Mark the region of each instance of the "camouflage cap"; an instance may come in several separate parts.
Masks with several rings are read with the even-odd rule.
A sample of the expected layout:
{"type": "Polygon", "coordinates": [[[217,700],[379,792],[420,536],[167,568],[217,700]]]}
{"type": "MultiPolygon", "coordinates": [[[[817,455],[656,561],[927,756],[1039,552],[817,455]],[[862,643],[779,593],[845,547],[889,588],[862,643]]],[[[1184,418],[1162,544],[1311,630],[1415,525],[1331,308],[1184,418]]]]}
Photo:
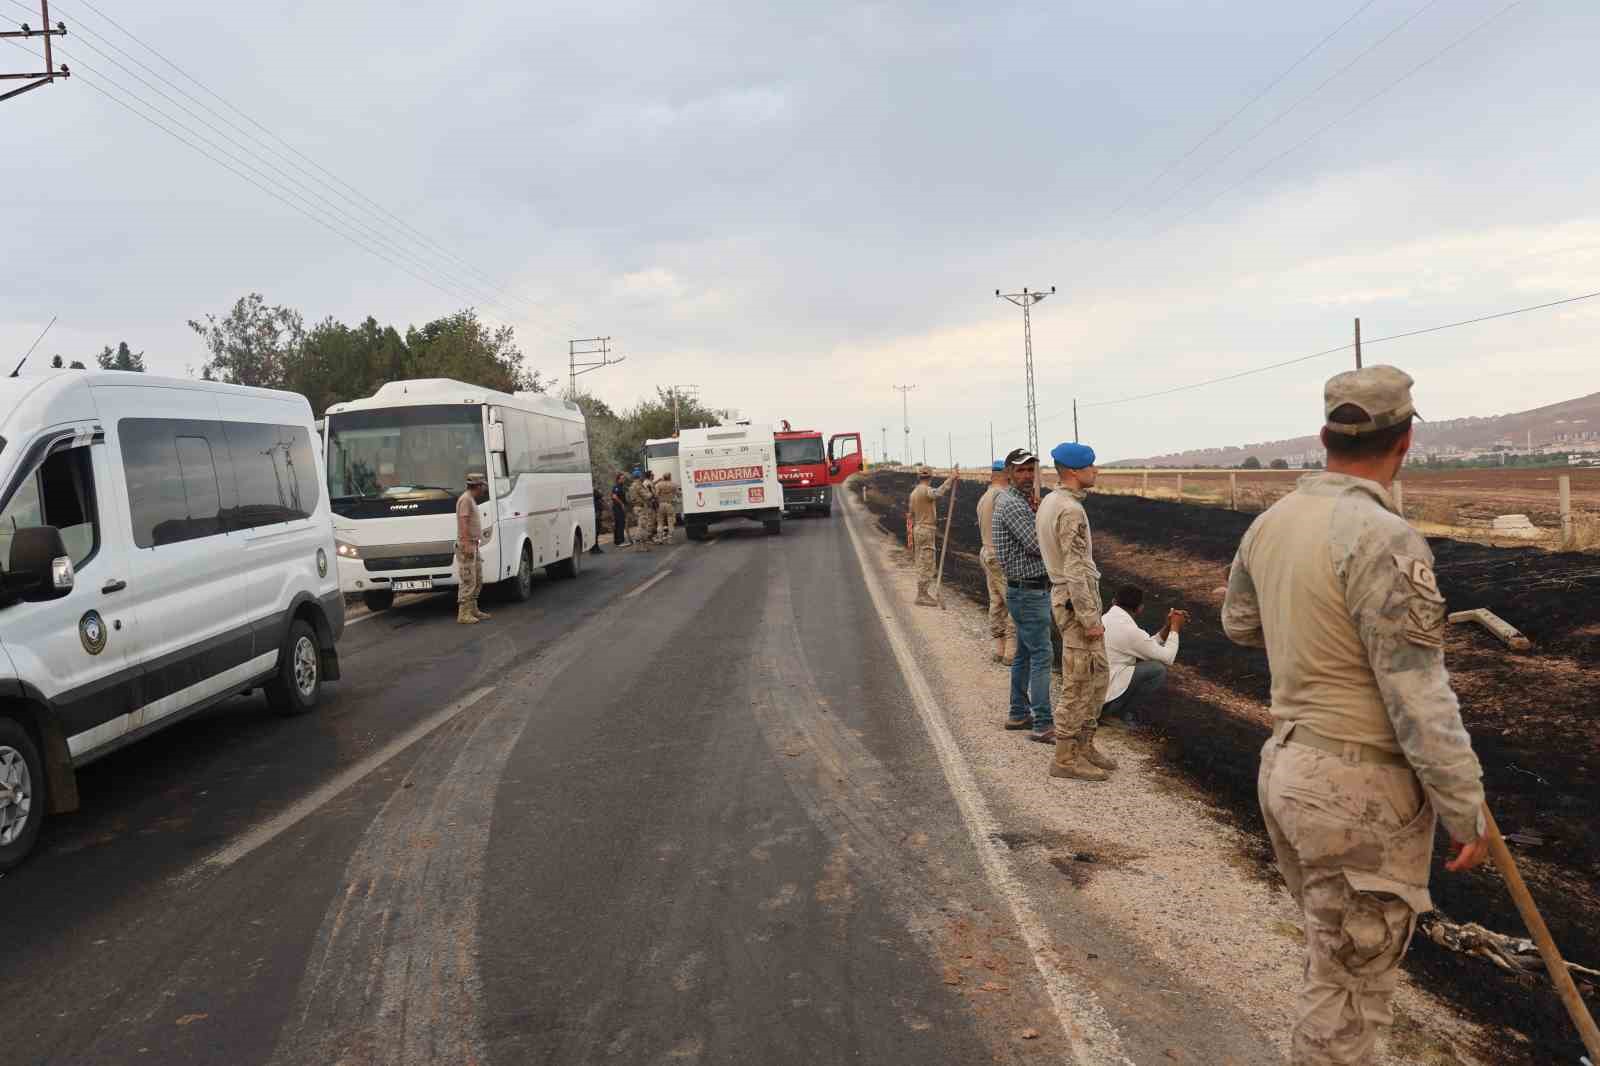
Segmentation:
{"type": "Polygon", "coordinates": [[[466,473],[465,482],[468,486],[477,485],[487,485],[486,475],[483,472],[473,471],[466,473]]]}
{"type": "Polygon", "coordinates": [[[1325,383],[1325,426],[1330,432],[1347,436],[1356,436],[1388,428],[1404,422],[1409,417],[1422,417],[1416,412],[1411,395],[1412,377],[1394,366],[1380,365],[1339,373],[1325,383]],[[1336,409],[1346,405],[1356,406],[1366,417],[1364,421],[1352,423],[1334,422],[1329,418],[1336,409]]]}
{"type": "Polygon", "coordinates": [[[920,464],[915,468],[918,478],[931,477],[932,473],[931,467],[925,464],[920,464]]]}

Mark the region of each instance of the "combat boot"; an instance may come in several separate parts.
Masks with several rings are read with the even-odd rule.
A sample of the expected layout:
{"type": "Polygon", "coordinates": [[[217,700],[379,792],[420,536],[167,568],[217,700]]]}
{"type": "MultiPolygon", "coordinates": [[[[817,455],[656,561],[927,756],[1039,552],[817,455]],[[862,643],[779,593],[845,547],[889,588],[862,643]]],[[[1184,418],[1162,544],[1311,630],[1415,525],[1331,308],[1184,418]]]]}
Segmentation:
{"type": "Polygon", "coordinates": [[[475,605],[473,606],[473,615],[480,621],[488,620],[492,616],[487,612],[482,610],[475,605]]]}
{"type": "Polygon", "coordinates": [[[1085,759],[1100,769],[1109,771],[1119,769],[1118,761],[1097,748],[1094,742],[1096,726],[1092,724],[1079,733],[1080,752],[1085,759]]]}
{"type": "Polygon", "coordinates": [[[938,606],[937,601],[928,593],[927,581],[919,581],[917,591],[915,602],[917,605],[938,606]]]}
{"type": "Polygon", "coordinates": [[[457,623],[466,625],[479,623],[479,619],[476,615],[470,614],[463,610],[458,610],[457,623]]]}
{"type": "Polygon", "coordinates": [[[1085,759],[1080,739],[1058,734],[1055,755],[1049,769],[1049,777],[1094,781],[1106,781],[1109,775],[1085,759]]]}

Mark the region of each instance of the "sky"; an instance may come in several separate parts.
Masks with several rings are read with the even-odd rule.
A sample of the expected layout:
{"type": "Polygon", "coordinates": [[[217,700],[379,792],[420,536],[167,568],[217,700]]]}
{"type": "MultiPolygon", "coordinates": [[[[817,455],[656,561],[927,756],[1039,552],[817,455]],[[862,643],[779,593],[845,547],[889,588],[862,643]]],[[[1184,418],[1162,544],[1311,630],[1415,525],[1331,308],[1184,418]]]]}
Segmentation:
{"type": "MultiPolygon", "coordinates": [[[[1577,0],[1349,0],[1320,5],[1257,2],[843,3],[384,3],[219,5],[191,0],[54,0],[73,77],[0,104],[0,183],[9,205],[0,229],[0,354],[21,355],[56,315],[29,368],[127,341],[157,373],[197,373],[206,353],[186,320],[224,311],[252,290],[316,319],[419,324],[466,306],[514,327],[530,366],[565,380],[569,339],[609,335],[625,363],[580,377],[581,387],[622,408],[666,385],[697,386],[703,402],[761,421],[865,434],[869,455],[903,456],[902,384],[913,457],[978,465],[1026,440],[1022,313],[994,292],[1056,288],[1031,316],[1041,447],[1072,438],[1072,401],[1080,403],[1080,435],[1107,460],[1313,433],[1324,378],[1352,363],[1348,351],[1170,396],[1130,399],[1348,344],[1356,315],[1368,340],[1600,290],[1600,131],[1591,114],[1600,89],[1600,6],[1577,0]],[[136,116],[139,98],[163,109],[156,119],[193,142],[207,137],[250,182],[136,116]]],[[[1367,347],[1366,362],[1393,362],[1414,374],[1419,409],[1438,418],[1511,412],[1600,390],[1600,299],[1367,347]]],[[[0,0],[0,17],[38,24],[37,0],[0,0]]],[[[6,46],[0,70],[24,70],[30,57],[6,46]]]]}

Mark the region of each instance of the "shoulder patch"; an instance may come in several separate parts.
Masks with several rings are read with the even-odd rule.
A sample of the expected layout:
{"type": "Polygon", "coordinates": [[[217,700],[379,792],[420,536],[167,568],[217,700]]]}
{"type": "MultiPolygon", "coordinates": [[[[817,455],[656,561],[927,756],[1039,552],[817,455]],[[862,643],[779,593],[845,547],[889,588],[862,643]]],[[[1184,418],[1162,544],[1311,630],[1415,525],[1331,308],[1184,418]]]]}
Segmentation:
{"type": "Polygon", "coordinates": [[[1408,602],[1404,633],[1409,641],[1420,646],[1439,648],[1443,646],[1443,632],[1446,620],[1446,604],[1432,569],[1425,559],[1395,552],[1393,559],[1406,585],[1408,602]]]}

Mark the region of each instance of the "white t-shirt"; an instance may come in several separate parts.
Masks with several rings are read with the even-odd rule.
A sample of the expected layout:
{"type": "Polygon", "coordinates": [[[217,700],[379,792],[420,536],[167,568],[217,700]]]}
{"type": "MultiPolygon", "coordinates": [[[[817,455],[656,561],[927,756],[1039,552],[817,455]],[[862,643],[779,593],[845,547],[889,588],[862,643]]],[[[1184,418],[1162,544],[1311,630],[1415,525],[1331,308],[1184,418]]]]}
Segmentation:
{"type": "Polygon", "coordinates": [[[1110,702],[1125,693],[1130,683],[1136,663],[1141,660],[1154,660],[1170,665],[1175,661],[1179,646],[1179,634],[1169,633],[1165,645],[1140,628],[1134,620],[1122,607],[1114,605],[1103,614],[1104,640],[1110,672],[1110,677],[1105,702],[1110,702]]]}

